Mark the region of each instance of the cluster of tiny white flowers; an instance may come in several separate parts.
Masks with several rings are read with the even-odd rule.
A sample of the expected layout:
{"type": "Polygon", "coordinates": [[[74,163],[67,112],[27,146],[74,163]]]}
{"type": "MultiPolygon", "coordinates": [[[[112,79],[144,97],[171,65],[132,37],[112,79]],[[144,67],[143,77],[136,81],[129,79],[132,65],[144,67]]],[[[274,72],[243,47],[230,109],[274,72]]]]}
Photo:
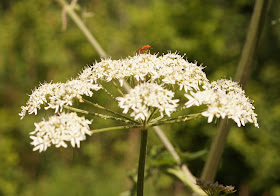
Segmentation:
{"type": "Polygon", "coordinates": [[[255,127],[259,127],[257,120],[257,114],[254,113],[254,107],[251,100],[245,96],[245,91],[235,82],[230,80],[222,79],[217,81],[212,82],[209,88],[203,91],[192,92],[184,95],[190,100],[186,104],[187,108],[195,105],[198,106],[204,104],[208,106],[208,109],[202,113],[203,116],[208,117],[208,122],[212,122],[215,115],[218,118],[222,117],[223,118],[227,117],[234,120],[240,128],[241,125],[245,126],[246,122],[254,123],[255,127]]]}
{"type": "MultiPolygon", "coordinates": [[[[36,115],[41,106],[45,109],[54,109],[55,113],[62,112],[64,106],[71,106],[74,98],[83,103],[82,95],[92,96],[94,91],[101,89],[98,83],[116,80],[122,85],[127,80],[133,79],[132,83],[135,84],[129,92],[122,97],[117,97],[119,107],[123,109],[123,113],[128,113],[137,121],[146,121],[153,115],[170,116],[172,112],[176,111],[179,100],[173,98],[175,93],[169,90],[171,86],[174,89],[184,90],[188,99],[183,108],[188,108],[194,106],[206,105],[208,109],[200,114],[208,118],[208,122],[212,122],[214,117],[223,118],[227,117],[234,120],[239,127],[249,122],[258,127],[257,116],[254,112],[254,108],[250,99],[246,97],[244,91],[237,83],[230,80],[221,79],[210,84],[203,71],[203,67],[193,63],[188,62],[184,57],[176,53],[170,53],[161,55],[145,53],[118,60],[104,59],[99,62],[85,68],[79,75],[77,79],[70,80],[64,83],[46,83],[42,84],[32,92],[25,106],[21,106],[22,112],[19,114],[23,119],[26,113],[36,115]]],[[[87,120],[83,117],[78,117],[76,113],[62,113],[60,116],[51,116],[48,122],[44,120],[39,123],[35,123],[35,131],[31,132],[32,145],[35,145],[34,150],[44,151],[51,145],[67,147],[66,141],[70,141],[72,146],[80,146],[80,141],[85,140],[86,134],[91,135],[89,128],[91,121],[87,120]]]]}
{"type": "Polygon", "coordinates": [[[198,90],[201,85],[202,88],[206,84],[208,84],[208,79],[207,79],[202,66],[199,66],[195,63],[190,63],[181,56],[175,53],[170,53],[160,56],[156,54],[141,54],[119,60],[104,59],[100,62],[93,65],[85,68],[82,72],[79,77],[81,80],[85,80],[93,82],[97,82],[99,80],[107,81],[108,82],[114,79],[119,80],[121,86],[125,80],[131,77],[133,77],[138,81],[144,82],[152,80],[153,81],[157,80],[161,83],[170,84],[176,84],[180,86],[180,90],[184,88],[186,91],[196,89],[194,90],[198,90]]]}
{"type": "Polygon", "coordinates": [[[200,85],[204,90],[209,83],[205,73],[202,71],[204,67],[196,65],[198,64],[196,63],[191,63],[187,61],[181,56],[175,53],[169,53],[165,55],[164,55],[158,58],[161,60],[162,66],[157,70],[159,73],[159,77],[162,78],[162,82],[169,84],[178,84],[180,88],[180,90],[184,88],[185,91],[199,90],[200,85]]]}
{"type": "Polygon", "coordinates": [[[124,109],[123,113],[127,113],[131,109],[134,111],[130,114],[136,120],[140,119],[144,120],[148,118],[151,113],[152,108],[157,108],[163,116],[163,112],[168,116],[170,116],[171,112],[175,111],[178,104],[176,103],[180,100],[172,100],[173,96],[174,96],[174,92],[165,89],[161,86],[155,83],[143,83],[130,90],[130,92],[123,97],[118,97],[117,99],[119,102],[119,106],[124,109]]]}
{"type": "Polygon", "coordinates": [[[56,148],[63,146],[65,149],[67,146],[66,142],[70,142],[73,147],[77,146],[79,149],[80,145],[80,142],[86,139],[86,134],[91,136],[92,132],[90,130],[89,125],[91,121],[84,118],[85,117],[80,117],[75,113],[62,113],[58,116],[51,116],[48,121],[44,120],[38,123],[34,123],[35,125],[35,130],[29,134],[31,134],[30,138],[33,140],[30,144],[34,145],[33,151],[39,150],[39,152],[45,151],[49,147],[54,144],[56,148]]]}
{"type": "Polygon", "coordinates": [[[27,111],[30,114],[34,113],[36,115],[38,109],[41,109],[41,104],[48,104],[45,108],[46,110],[50,108],[55,109],[56,114],[60,110],[61,112],[64,105],[72,105],[73,98],[77,98],[78,100],[82,102],[82,95],[90,96],[94,95],[93,94],[92,90],[98,91],[101,87],[96,84],[84,81],[75,79],[65,82],[67,83],[45,83],[41,85],[31,93],[30,97],[25,106],[20,107],[22,110],[20,114],[21,119],[25,116],[27,111]]]}

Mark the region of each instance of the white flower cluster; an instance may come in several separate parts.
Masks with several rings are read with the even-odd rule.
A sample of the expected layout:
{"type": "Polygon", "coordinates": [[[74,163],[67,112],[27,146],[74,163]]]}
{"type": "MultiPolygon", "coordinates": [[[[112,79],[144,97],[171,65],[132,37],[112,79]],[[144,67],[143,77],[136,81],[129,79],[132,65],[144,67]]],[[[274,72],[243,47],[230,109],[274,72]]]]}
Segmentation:
{"type": "Polygon", "coordinates": [[[127,113],[131,108],[133,111],[130,115],[134,117],[135,120],[141,119],[144,120],[148,118],[151,113],[152,108],[157,108],[162,116],[164,111],[166,115],[170,116],[171,112],[175,111],[178,104],[176,103],[180,100],[172,100],[173,96],[174,96],[174,92],[165,89],[161,86],[155,83],[143,83],[130,90],[130,92],[123,97],[118,97],[117,99],[119,102],[119,106],[124,109],[123,113],[127,113]]]}
{"type": "MultiPolygon", "coordinates": [[[[83,103],[82,95],[93,96],[93,91],[97,91],[102,88],[97,84],[100,82],[109,82],[117,79],[122,87],[124,81],[132,79],[132,83],[135,84],[129,92],[122,97],[117,97],[119,107],[123,109],[123,113],[128,113],[138,122],[150,120],[159,115],[163,116],[166,115],[170,117],[172,112],[176,111],[179,100],[174,98],[175,93],[169,89],[175,89],[184,90],[188,99],[183,108],[188,108],[194,106],[205,105],[209,108],[201,114],[208,118],[208,122],[212,122],[214,117],[223,118],[227,117],[232,119],[236,122],[238,126],[244,125],[248,122],[253,123],[258,128],[257,116],[254,112],[254,107],[249,99],[245,95],[245,93],[237,83],[230,80],[221,79],[210,84],[203,71],[203,67],[196,64],[198,63],[190,63],[181,56],[176,53],[170,53],[159,56],[146,53],[148,54],[136,54],[135,56],[118,60],[104,59],[100,62],[85,68],[77,79],[70,80],[65,83],[44,83],[32,92],[29,99],[19,115],[23,118],[27,113],[36,115],[38,110],[43,106],[46,110],[50,108],[55,110],[55,113],[62,112],[64,106],[71,106],[74,98],[83,103]]],[[[31,133],[32,145],[35,145],[34,150],[44,151],[51,145],[67,147],[66,141],[70,141],[72,146],[80,146],[80,141],[85,140],[86,134],[91,135],[89,128],[91,121],[87,120],[83,117],[78,117],[76,113],[63,113],[59,116],[51,116],[48,122],[44,120],[39,123],[35,123],[36,129],[31,133]]]]}
{"type": "Polygon", "coordinates": [[[90,96],[94,95],[93,94],[92,90],[98,91],[101,87],[96,84],[84,81],[75,79],[65,82],[67,83],[45,83],[41,85],[31,93],[30,97],[25,106],[20,107],[22,110],[20,114],[21,119],[25,116],[27,111],[30,114],[34,113],[36,115],[38,109],[41,109],[41,104],[48,104],[45,108],[46,110],[50,108],[55,109],[56,114],[60,110],[61,112],[64,105],[72,105],[73,98],[76,98],[82,101],[82,95],[90,96]]]}
{"type": "Polygon", "coordinates": [[[80,75],[79,79],[94,82],[101,80],[109,82],[113,79],[119,80],[121,86],[125,80],[131,77],[133,77],[138,81],[144,82],[149,81],[158,81],[158,83],[173,84],[179,85],[181,91],[184,87],[185,91],[196,89],[196,90],[208,83],[208,79],[207,79],[202,66],[199,66],[195,63],[190,63],[181,56],[175,53],[169,53],[161,56],[149,54],[141,54],[130,57],[123,59],[118,60],[104,59],[100,62],[93,65],[85,68],[80,75]]]}
{"type": "Polygon", "coordinates": [[[234,120],[240,128],[241,125],[245,126],[246,122],[254,123],[255,127],[259,127],[257,120],[257,114],[254,113],[254,107],[251,100],[245,96],[245,91],[235,82],[230,80],[223,79],[216,81],[212,82],[208,89],[204,90],[205,91],[190,92],[190,94],[184,94],[190,100],[186,104],[187,108],[195,105],[198,106],[204,104],[208,106],[207,111],[203,112],[202,115],[208,117],[208,122],[212,122],[214,115],[218,118],[222,117],[223,118],[227,117],[234,120]]]}
{"type": "Polygon", "coordinates": [[[91,136],[92,132],[90,130],[89,125],[91,122],[83,117],[79,117],[76,113],[62,113],[58,116],[51,116],[48,121],[43,120],[39,123],[35,123],[35,130],[29,134],[31,134],[30,138],[33,140],[30,144],[34,145],[33,151],[39,150],[39,152],[45,151],[49,147],[54,144],[57,148],[61,146],[66,148],[67,146],[66,142],[70,142],[73,147],[77,146],[79,149],[80,145],[80,141],[86,140],[86,134],[91,136]]]}

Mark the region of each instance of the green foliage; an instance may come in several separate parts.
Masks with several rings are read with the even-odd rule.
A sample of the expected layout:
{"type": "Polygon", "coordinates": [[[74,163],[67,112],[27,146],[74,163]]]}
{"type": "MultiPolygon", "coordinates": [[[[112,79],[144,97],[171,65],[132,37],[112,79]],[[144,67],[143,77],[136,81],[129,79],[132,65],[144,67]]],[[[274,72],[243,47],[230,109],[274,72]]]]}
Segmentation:
{"type": "MultiPolygon", "coordinates": [[[[29,116],[21,122],[18,115],[20,108],[28,98],[26,93],[30,94],[32,88],[45,81],[64,81],[68,78],[75,77],[81,68],[99,59],[98,55],[69,17],[66,31],[61,31],[61,9],[55,1],[32,0],[18,1],[0,0],[0,6],[0,156],[0,195],[116,195],[130,188],[132,184],[126,176],[137,164],[139,134],[135,131],[120,131],[94,135],[84,142],[78,152],[71,149],[54,149],[42,154],[32,152],[28,133],[34,129],[33,122],[39,122],[44,116],[41,112],[37,117],[29,116]]],[[[114,59],[134,54],[137,49],[146,44],[152,45],[151,53],[161,53],[170,50],[185,53],[190,61],[197,60],[206,66],[206,72],[211,79],[215,79],[219,76],[234,77],[253,7],[253,1],[242,0],[234,1],[194,1],[186,0],[144,1],[89,0],[81,1],[79,13],[83,17],[87,11],[93,15],[83,20],[106,51],[114,59]]],[[[274,1],[258,48],[250,80],[246,89],[247,95],[254,100],[260,126],[259,131],[249,125],[244,128],[233,128],[229,136],[222,163],[218,173],[218,181],[236,186],[237,191],[247,186],[252,196],[267,193],[273,196],[279,195],[280,189],[279,182],[280,146],[278,129],[280,113],[279,62],[280,33],[279,22],[271,26],[271,21],[279,18],[280,1],[274,1]]],[[[206,119],[166,128],[171,139],[183,156],[188,152],[198,152],[209,147],[212,138],[215,133],[216,125],[208,125],[206,119]]],[[[186,195],[187,191],[180,183],[167,175],[154,172],[147,182],[146,195],[186,195]]],[[[193,160],[187,155],[187,162],[194,175],[199,176],[204,163],[205,155],[193,160]]],[[[167,154],[162,153],[160,158],[147,160],[148,164],[165,166],[174,164],[167,154]]],[[[160,143],[153,134],[148,147],[160,143]]],[[[105,126],[97,118],[93,124],[97,127],[105,126]]],[[[111,103],[100,95],[99,100],[105,104],[111,103]]]]}

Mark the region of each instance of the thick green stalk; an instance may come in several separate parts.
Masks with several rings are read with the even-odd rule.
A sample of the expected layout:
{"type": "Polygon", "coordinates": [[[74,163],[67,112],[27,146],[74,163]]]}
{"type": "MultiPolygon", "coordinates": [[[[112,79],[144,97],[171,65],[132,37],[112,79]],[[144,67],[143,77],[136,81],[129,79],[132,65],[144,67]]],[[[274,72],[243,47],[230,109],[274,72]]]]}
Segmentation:
{"type": "Polygon", "coordinates": [[[137,196],[143,196],[144,187],[145,169],[145,164],[147,149],[148,129],[141,129],[141,139],[140,150],[138,166],[138,171],[137,188],[137,196]]]}
{"type": "Polygon", "coordinates": [[[257,47],[258,42],[259,42],[262,31],[264,27],[265,19],[268,12],[270,6],[271,0],[257,0],[255,4],[255,5],[249,28],[246,38],[246,40],[239,63],[235,77],[236,82],[237,81],[244,87],[247,80],[248,80],[250,73],[253,61],[257,47]]]}
{"type": "Polygon", "coordinates": [[[217,132],[211,144],[206,163],[204,166],[201,178],[206,181],[210,181],[209,182],[214,180],[221,157],[221,156],[223,152],[226,141],[232,122],[233,121],[227,121],[229,120],[225,119],[220,122],[218,127],[217,132]]]}
{"type": "MultiPolygon", "coordinates": [[[[240,84],[244,87],[246,82],[248,79],[258,42],[260,38],[261,33],[264,26],[265,18],[268,12],[268,10],[271,0],[256,0],[254,9],[247,35],[246,39],[235,77],[235,80],[240,82],[240,84]]],[[[202,173],[201,178],[207,181],[214,181],[215,176],[219,165],[229,131],[231,126],[231,122],[225,119],[222,119],[219,124],[216,135],[211,145],[209,153],[205,164],[202,173]]]]}

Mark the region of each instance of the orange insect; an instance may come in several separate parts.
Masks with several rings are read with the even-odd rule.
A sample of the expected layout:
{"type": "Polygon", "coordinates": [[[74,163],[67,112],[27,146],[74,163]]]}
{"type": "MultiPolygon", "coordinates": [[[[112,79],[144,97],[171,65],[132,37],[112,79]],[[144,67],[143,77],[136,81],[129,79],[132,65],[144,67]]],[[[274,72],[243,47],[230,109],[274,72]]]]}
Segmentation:
{"type": "Polygon", "coordinates": [[[147,45],[143,46],[136,51],[137,54],[143,53],[148,51],[151,47],[150,45],[147,45]]]}

